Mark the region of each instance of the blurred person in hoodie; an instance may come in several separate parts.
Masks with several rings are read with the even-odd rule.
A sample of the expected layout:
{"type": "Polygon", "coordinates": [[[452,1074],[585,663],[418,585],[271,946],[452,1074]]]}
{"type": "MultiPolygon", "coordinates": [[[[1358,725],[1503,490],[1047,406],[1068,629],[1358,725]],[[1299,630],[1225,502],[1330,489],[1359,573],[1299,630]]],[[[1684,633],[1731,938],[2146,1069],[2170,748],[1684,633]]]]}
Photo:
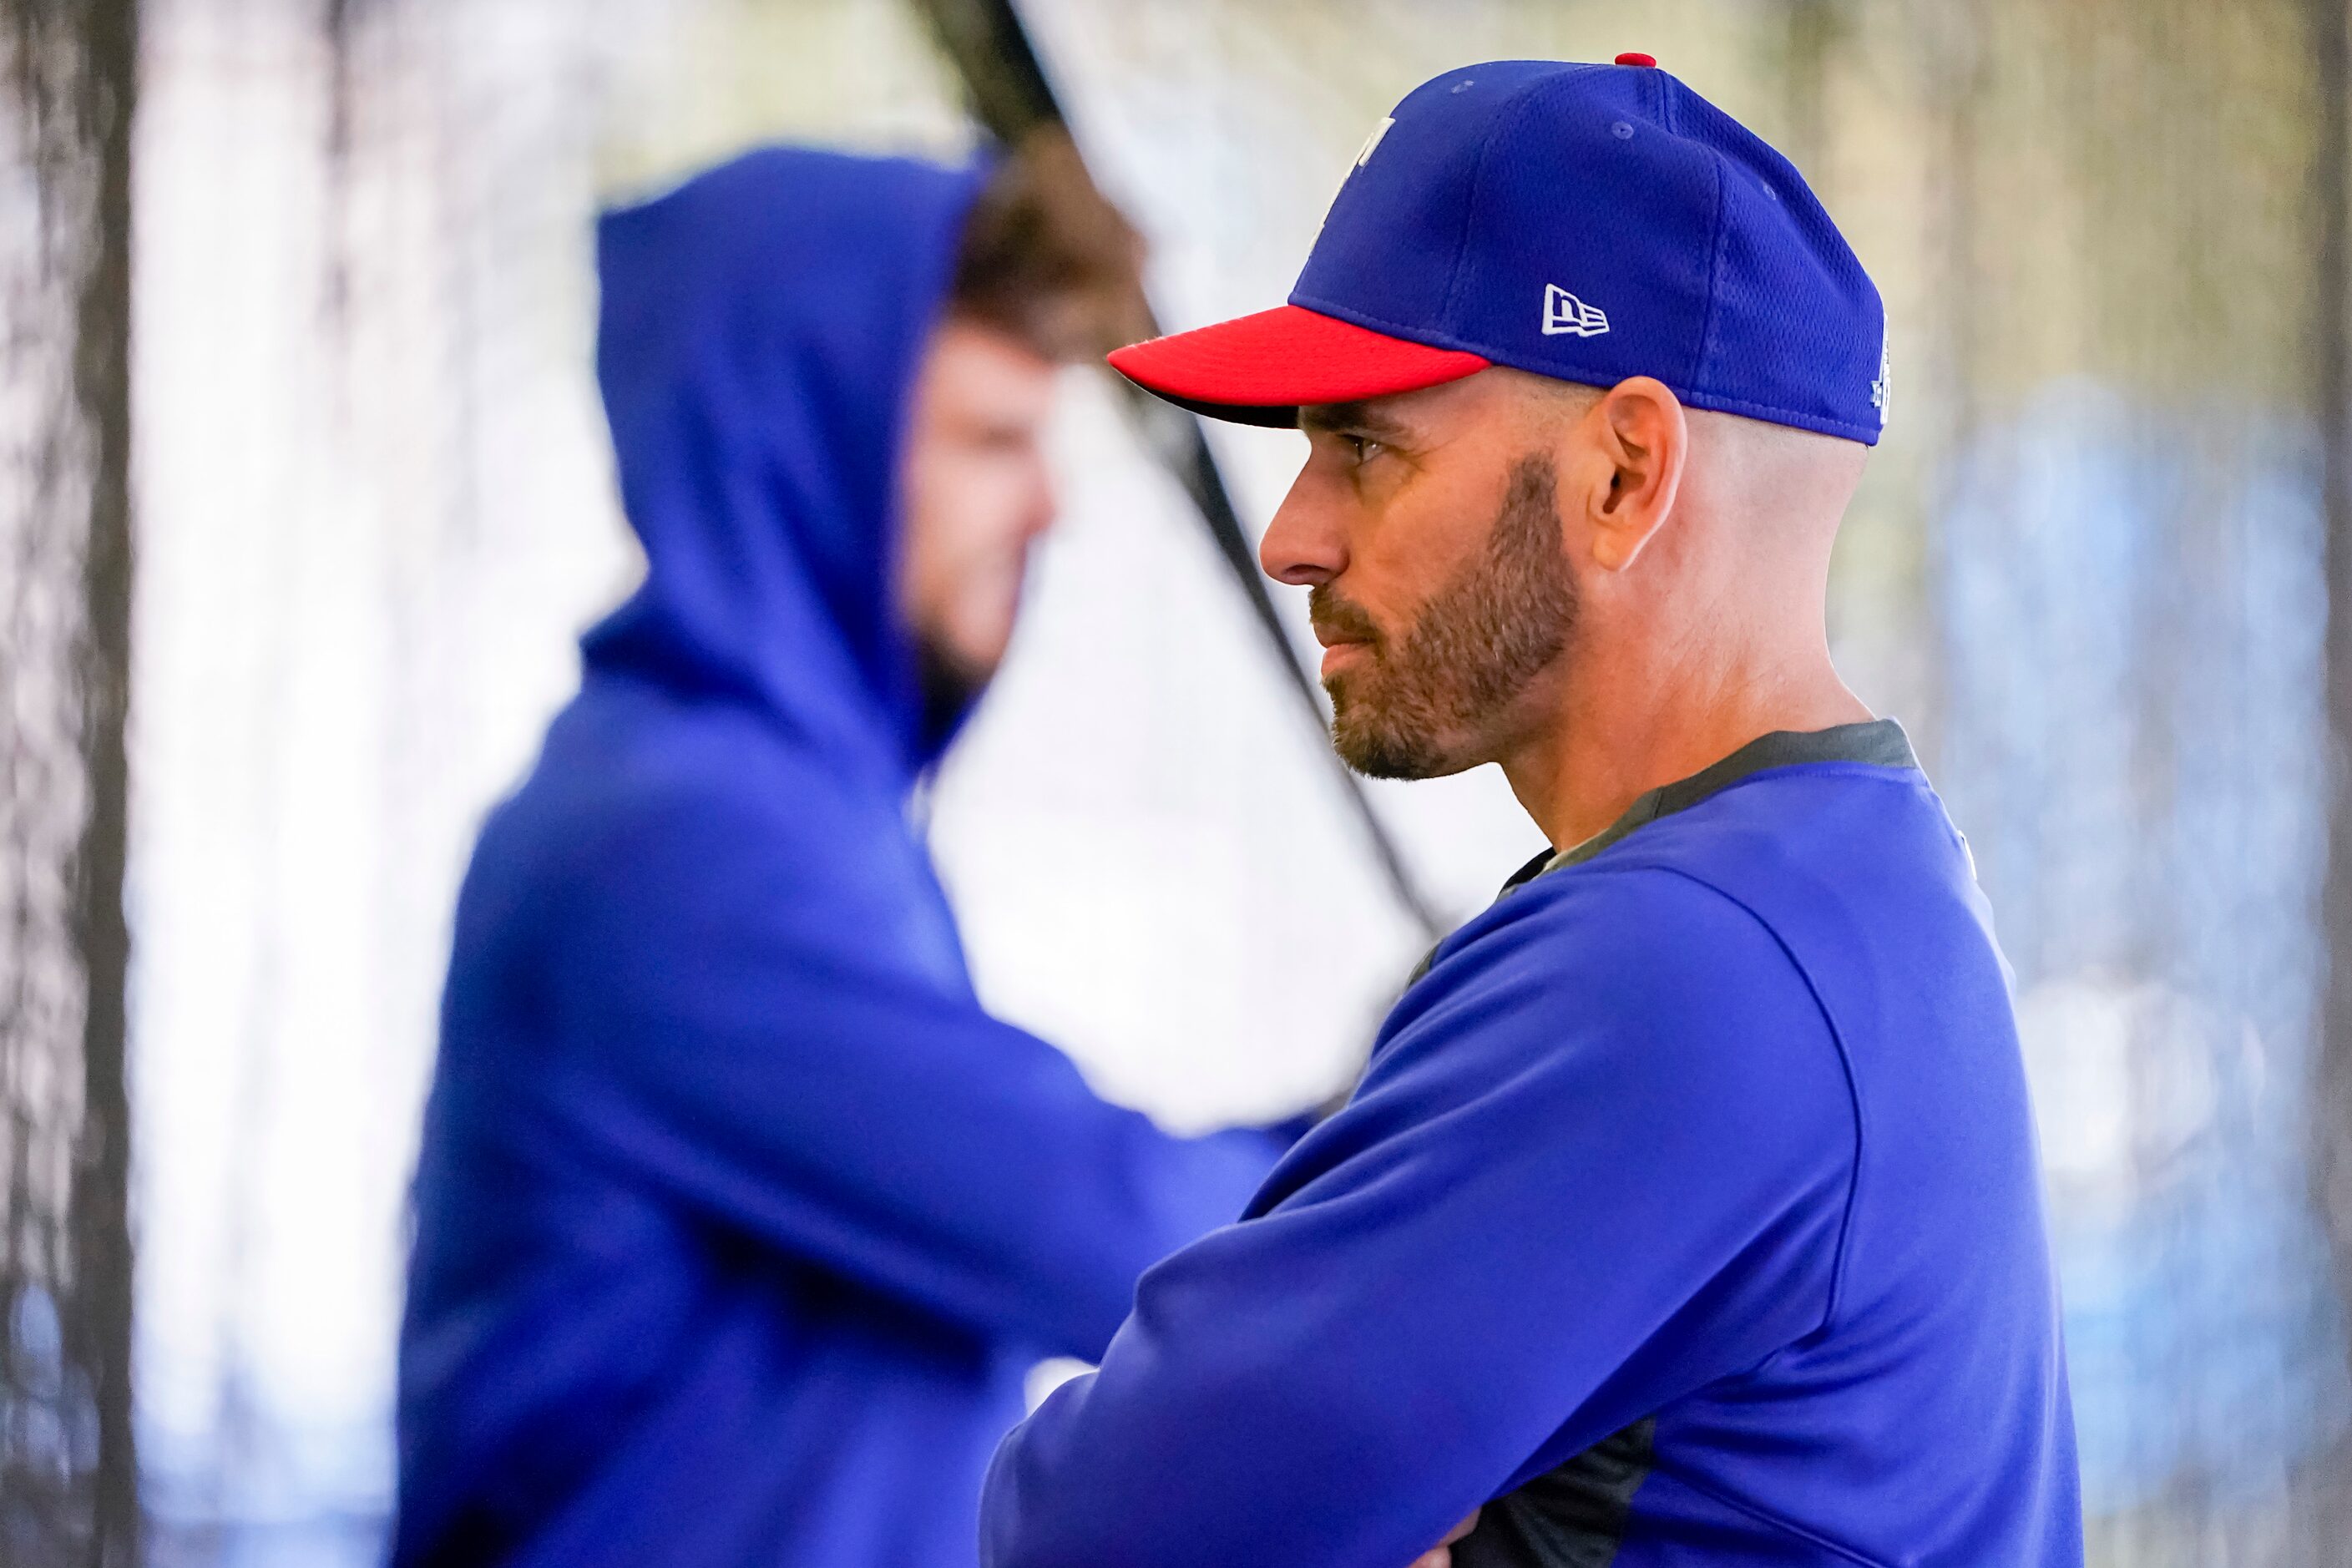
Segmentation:
{"type": "Polygon", "coordinates": [[[648,562],[643,587],[583,640],[584,678],[524,784],[489,816],[461,893],[415,1195],[416,1230],[400,1357],[395,1563],[971,1568],[982,1476],[1041,1357],[1100,1357],[1146,1265],[1236,1215],[1280,1150],[1255,1131],[1181,1140],[1094,1097],[1062,1054],[981,1008],[950,910],[905,806],[1006,649],[1029,548],[1053,515],[1040,439],[1060,362],[1116,338],[1136,289],[1134,237],[1052,142],[967,170],[783,149],[756,152],[600,222],[598,368],[625,510],[648,562]]]}

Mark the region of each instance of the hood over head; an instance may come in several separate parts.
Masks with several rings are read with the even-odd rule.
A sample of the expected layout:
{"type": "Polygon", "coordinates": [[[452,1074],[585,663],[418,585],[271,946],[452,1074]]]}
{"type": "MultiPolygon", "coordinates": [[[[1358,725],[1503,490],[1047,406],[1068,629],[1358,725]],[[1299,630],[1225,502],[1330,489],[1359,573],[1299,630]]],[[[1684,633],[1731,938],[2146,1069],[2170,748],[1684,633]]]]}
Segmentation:
{"type": "Polygon", "coordinates": [[[912,643],[894,602],[901,448],[914,381],[950,284],[961,227],[985,171],[774,147],[742,155],[655,199],[606,213],[596,231],[601,303],[596,369],[614,443],[623,505],[647,556],[647,576],[637,594],[583,639],[589,671],[621,670],[676,689],[756,702],[818,748],[843,749],[904,773],[928,763],[945,739],[924,731],[912,643]]]}

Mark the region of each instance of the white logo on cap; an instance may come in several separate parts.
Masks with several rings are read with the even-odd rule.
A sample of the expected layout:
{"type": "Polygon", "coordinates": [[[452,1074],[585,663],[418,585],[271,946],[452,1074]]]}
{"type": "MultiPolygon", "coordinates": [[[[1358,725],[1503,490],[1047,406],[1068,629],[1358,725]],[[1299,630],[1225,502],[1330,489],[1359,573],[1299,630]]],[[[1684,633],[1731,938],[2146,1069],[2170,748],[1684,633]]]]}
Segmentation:
{"type": "Polygon", "coordinates": [[[1567,334],[1586,337],[1601,335],[1611,331],[1608,318],[1600,308],[1587,303],[1559,286],[1548,284],[1545,290],[1541,331],[1546,335],[1567,334]]]}
{"type": "MultiPolygon", "coordinates": [[[[1394,122],[1393,117],[1384,117],[1375,126],[1366,138],[1342,182],[1339,191],[1344,191],[1347,181],[1356,170],[1365,165],[1394,122]]],[[[1329,211],[1328,204],[1323,224],[1328,225],[1329,211]]],[[[1333,202],[1335,205],[1339,193],[1335,192],[1333,202]]],[[[1318,225],[1318,238],[1323,225],[1318,225]]]]}

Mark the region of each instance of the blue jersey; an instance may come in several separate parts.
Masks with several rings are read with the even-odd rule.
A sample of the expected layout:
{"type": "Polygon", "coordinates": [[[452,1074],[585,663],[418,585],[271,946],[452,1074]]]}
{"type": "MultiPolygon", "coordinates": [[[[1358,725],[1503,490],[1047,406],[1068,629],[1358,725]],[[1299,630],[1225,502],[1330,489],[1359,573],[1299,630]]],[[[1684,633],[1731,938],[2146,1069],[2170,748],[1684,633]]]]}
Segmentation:
{"type": "Polygon", "coordinates": [[[1400,1568],[1483,1503],[1457,1567],[1862,1564],[1956,1568],[2079,1568],[2083,1549],[2073,1433],[2029,1107],[2006,974],[1963,845],[1892,723],[1766,738],[1694,781],[1652,795],[1603,839],[1527,880],[1445,941],[1388,1020],[1354,1100],[1296,1147],[1255,1196],[1245,1219],[1151,1269],[1097,1373],[1063,1387],[998,1451],[984,1503],[983,1562],[1003,1568],[1282,1563],[1285,1568],[1400,1568]]]}
{"type": "Polygon", "coordinates": [[[641,590],[586,638],[583,691],[553,725],[531,777],[487,823],[460,899],[415,1191],[416,1235],[401,1345],[396,1568],[499,1563],[515,1568],[972,1568],[979,1490],[990,1453],[1024,1410],[1024,1374],[1043,1354],[1100,1355],[1145,1265],[1238,1213],[1281,1149],[1254,1131],[1179,1140],[1091,1095],[1066,1058],[982,1010],[951,917],[903,806],[910,779],[937,752],[890,590],[899,432],[977,173],[772,149],[746,156],[601,225],[599,367],[626,510],[648,559],[641,590]]]}

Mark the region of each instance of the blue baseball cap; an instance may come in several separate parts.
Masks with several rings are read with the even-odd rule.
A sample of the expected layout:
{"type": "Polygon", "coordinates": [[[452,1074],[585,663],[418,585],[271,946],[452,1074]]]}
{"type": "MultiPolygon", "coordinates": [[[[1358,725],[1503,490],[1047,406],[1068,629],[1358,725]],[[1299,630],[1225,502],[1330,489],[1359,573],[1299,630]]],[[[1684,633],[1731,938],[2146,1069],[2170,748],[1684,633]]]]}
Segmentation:
{"type": "Polygon", "coordinates": [[[1201,413],[1252,425],[1293,426],[1299,405],[1353,401],[1442,384],[1496,364],[1602,388],[1636,374],[1663,381],[1687,405],[1874,444],[1885,424],[1888,389],[1883,302],[1864,269],[1801,176],[1783,156],[1646,56],[1627,54],[1612,65],[1504,60],[1454,69],[1413,89],[1369,136],[1336,198],[1286,306],[1117,350],[1110,364],[1150,392],[1201,413]]]}

